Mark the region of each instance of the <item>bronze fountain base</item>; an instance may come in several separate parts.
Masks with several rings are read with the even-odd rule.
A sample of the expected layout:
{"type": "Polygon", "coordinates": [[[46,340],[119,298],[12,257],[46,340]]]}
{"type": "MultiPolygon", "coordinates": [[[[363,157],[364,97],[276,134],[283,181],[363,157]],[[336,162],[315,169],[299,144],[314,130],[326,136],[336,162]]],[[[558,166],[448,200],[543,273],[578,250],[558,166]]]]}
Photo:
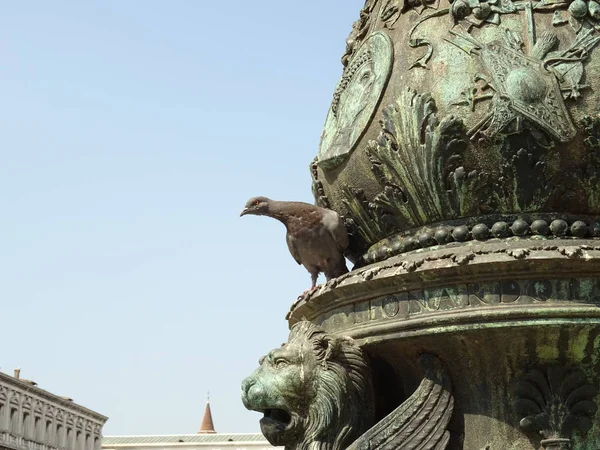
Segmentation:
{"type": "Polygon", "coordinates": [[[526,450],[563,448],[584,449],[599,448],[600,426],[595,406],[600,378],[600,241],[580,239],[528,239],[513,238],[450,245],[416,251],[359,269],[335,280],[293,306],[288,318],[291,325],[301,320],[309,320],[335,335],[352,337],[366,351],[372,362],[376,398],[388,399],[382,414],[386,414],[410,395],[424,378],[418,359],[424,354],[434,354],[441,361],[451,382],[449,393],[454,399],[454,412],[448,426],[451,437],[447,449],[491,450],[500,449],[526,450]]]}

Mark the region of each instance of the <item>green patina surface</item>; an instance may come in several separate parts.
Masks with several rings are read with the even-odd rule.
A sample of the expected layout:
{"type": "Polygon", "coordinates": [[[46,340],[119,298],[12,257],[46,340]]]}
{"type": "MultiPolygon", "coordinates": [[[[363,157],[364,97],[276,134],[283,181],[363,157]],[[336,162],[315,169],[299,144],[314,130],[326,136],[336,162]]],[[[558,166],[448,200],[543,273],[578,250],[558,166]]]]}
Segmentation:
{"type": "MultiPolygon", "coordinates": [[[[312,296],[297,308],[297,318],[308,318],[337,336],[352,336],[379,360],[392,366],[397,379],[389,373],[375,386],[379,397],[417,384],[421,374],[415,362],[423,352],[435,352],[447,365],[455,383],[454,400],[458,406],[445,450],[553,450],[566,446],[574,450],[600,449],[597,388],[600,384],[600,274],[600,195],[600,61],[597,49],[600,38],[600,7],[596,1],[448,0],[411,2],[367,0],[353,27],[343,59],[345,68],[325,124],[317,160],[313,167],[313,190],[319,203],[342,214],[352,240],[347,256],[358,262],[356,271],[326,288],[324,297],[312,296]],[[571,442],[545,442],[541,439],[565,438],[571,442]]],[[[408,444],[405,448],[435,448],[408,444]]]]}

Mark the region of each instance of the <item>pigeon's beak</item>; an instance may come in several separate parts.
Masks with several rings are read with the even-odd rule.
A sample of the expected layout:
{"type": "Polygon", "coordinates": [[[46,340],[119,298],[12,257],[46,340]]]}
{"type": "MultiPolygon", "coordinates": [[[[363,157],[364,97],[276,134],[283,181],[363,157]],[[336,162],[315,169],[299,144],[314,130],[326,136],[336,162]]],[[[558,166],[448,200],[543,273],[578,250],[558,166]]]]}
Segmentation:
{"type": "Polygon", "coordinates": [[[244,210],[240,213],[240,217],[241,217],[249,213],[250,212],[250,208],[244,208],[244,210]]]}

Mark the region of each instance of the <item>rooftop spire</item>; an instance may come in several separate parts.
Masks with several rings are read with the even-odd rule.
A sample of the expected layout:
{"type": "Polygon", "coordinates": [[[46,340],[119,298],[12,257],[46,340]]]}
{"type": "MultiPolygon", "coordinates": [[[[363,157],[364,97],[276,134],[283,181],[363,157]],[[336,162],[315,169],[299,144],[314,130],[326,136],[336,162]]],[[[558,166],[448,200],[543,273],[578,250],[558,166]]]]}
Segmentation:
{"type": "Polygon", "coordinates": [[[207,395],[207,401],[203,418],[199,433],[197,434],[211,434],[215,433],[213,421],[210,406],[210,392],[207,395]]]}

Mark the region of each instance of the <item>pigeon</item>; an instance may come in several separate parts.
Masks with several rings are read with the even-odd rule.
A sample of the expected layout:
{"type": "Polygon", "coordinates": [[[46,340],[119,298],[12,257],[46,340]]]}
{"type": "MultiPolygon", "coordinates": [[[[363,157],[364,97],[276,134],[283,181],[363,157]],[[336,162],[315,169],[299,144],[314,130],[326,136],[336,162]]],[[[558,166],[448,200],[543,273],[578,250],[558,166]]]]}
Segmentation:
{"type": "Polygon", "coordinates": [[[293,257],[299,265],[303,265],[311,275],[312,286],[311,290],[315,289],[319,273],[324,273],[327,280],[330,280],[348,272],[344,256],[344,252],[348,246],[349,242],[348,234],[340,217],[334,211],[302,202],[275,201],[265,197],[252,197],[247,203],[240,216],[249,215],[267,216],[278,220],[284,224],[287,230],[286,239],[289,250],[293,257]]]}

